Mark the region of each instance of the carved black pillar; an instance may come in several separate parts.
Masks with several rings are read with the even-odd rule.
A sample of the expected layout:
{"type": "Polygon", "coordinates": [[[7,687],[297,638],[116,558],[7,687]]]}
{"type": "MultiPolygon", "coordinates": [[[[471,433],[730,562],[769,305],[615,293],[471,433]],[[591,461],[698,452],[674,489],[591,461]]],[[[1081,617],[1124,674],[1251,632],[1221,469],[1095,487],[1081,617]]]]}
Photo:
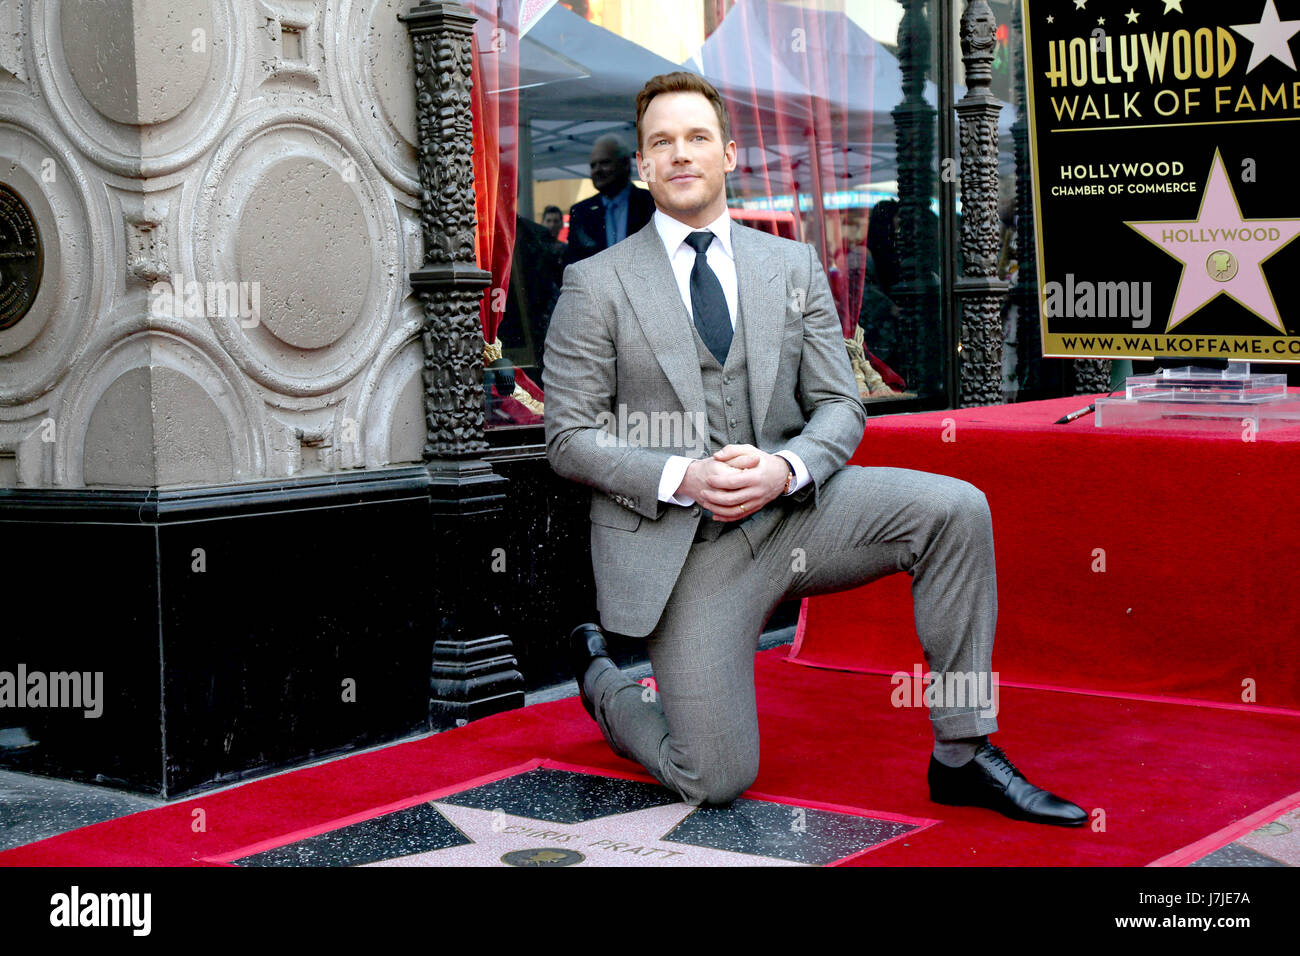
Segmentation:
{"type": "Polygon", "coordinates": [[[1110,392],[1111,370],[1111,361],[1104,359],[1075,359],[1074,364],[1074,376],[1075,384],[1074,395],[1088,395],[1106,392],[1110,392]]]}
{"type": "Polygon", "coordinates": [[[1019,387],[1025,390],[1038,390],[1043,384],[1041,323],[1037,277],[1035,218],[1027,104],[1028,100],[1021,5],[1014,2],[1012,24],[1016,105],[1018,116],[1011,128],[1014,144],[1016,171],[1016,234],[1018,270],[1016,283],[1010,293],[1018,316],[1017,344],[1017,375],[1019,387]]]}
{"type": "Polygon", "coordinates": [[[430,719],[434,729],[523,705],[523,681],[508,637],[494,632],[500,624],[494,590],[506,577],[492,572],[498,549],[506,548],[501,518],[506,482],[480,457],[486,450],[482,380],[484,343],[480,321],[480,300],[492,276],[476,266],[471,57],[472,30],[476,19],[462,3],[424,1],[402,16],[413,41],[424,263],[410,275],[411,288],[423,304],[423,327],[426,440],[423,454],[428,471],[434,523],[431,535],[430,562],[440,604],[431,680],[430,719]]]}
{"type": "Polygon", "coordinates": [[[898,178],[897,246],[900,258],[899,280],[889,294],[900,308],[895,328],[886,325],[874,333],[881,340],[868,345],[905,378],[910,389],[926,395],[938,389],[943,378],[940,360],[943,339],[937,272],[938,223],[930,209],[935,190],[933,166],[937,110],[924,99],[924,88],[931,64],[931,30],[926,11],[926,0],[901,0],[905,11],[898,28],[898,54],[904,100],[891,113],[895,123],[898,178]]]}
{"type": "Polygon", "coordinates": [[[1003,397],[1001,308],[1008,284],[997,276],[1001,224],[998,212],[998,116],[1002,105],[990,91],[991,65],[994,54],[996,21],[986,0],[970,0],[961,18],[960,33],[967,92],[956,105],[959,121],[962,200],[961,235],[963,268],[954,288],[962,309],[959,404],[964,407],[1001,403],[1003,397]]]}

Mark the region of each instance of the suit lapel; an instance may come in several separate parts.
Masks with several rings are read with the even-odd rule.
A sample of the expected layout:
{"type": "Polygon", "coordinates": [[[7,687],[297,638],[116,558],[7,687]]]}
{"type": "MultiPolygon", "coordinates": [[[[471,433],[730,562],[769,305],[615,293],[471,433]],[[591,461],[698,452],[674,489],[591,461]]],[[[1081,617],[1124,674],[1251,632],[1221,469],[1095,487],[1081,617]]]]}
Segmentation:
{"type": "Polygon", "coordinates": [[[740,311],[745,327],[745,348],[750,404],[752,409],[755,438],[760,439],[775,381],[785,321],[785,289],[775,281],[780,276],[779,259],[773,256],[765,257],[753,231],[733,221],[732,226],[732,242],[737,272],[740,311]]]}
{"type": "Polygon", "coordinates": [[[661,239],[652,220],[621,246],[627,249],[631,272],[624,272],[626,289],[634,312],[657,360],[687,413],[706,412],[698,355],[694,344],[692,323],[678,292],[677,283],[661,239]]]}
{"type": "MultiPolygon", "coordinates": [[[[687,412],[707,412],[691,320],[681,300],[676,280],[658,232],[652,221],[628,240],[625,246],[633,268],[625,274],[629,299],[655,357],[687,412]]],[[[736,265],[740,313],[745,326],[745,349],[749,393],[755,436],[759,437],[767,413],[778,366],[785,316],[784,289],[775,281],[780,275],[780,261],[766,256],[752,231],[732,221],[732,242],[736,265]]]]}

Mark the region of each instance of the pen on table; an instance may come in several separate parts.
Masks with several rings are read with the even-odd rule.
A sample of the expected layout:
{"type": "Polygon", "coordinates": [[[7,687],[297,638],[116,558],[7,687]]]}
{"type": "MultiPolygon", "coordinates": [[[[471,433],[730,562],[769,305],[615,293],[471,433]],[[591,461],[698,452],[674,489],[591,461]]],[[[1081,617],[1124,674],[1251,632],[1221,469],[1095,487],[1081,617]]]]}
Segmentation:
{"type": "Polygon", "coordinates": [[[1090,404],[1086,407],[1070,413],[1057,420],[1054,424],[1067,424],[1081,417],[1094,411],[1096,406],[1095,404],[1090,404]]]}

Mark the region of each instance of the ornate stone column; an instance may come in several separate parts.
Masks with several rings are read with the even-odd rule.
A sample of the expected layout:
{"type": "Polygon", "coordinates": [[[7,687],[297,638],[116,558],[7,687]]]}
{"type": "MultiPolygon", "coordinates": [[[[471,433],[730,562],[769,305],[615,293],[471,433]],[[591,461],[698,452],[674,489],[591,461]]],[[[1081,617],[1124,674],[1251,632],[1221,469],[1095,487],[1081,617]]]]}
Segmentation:
{"type": "Polygon", "coordinates": [[[1042,384],[1042,345],[1037,278],[1035,215],[1033,201],[1033,177],[1030,156],[1026,65],[1023,49],[1023,31],[1021,5],[1017,2],[1013,7],[1012,25],[1015,93],[1018,116],[1011,128],[1016,162],[1017,281],[1010,293],[1018,314],[1017,363],[1019,387],[1026,390],[1038,389],[1042,384]]]}
{"type": "Polygon", "coordinates": [[[901,0],[905,10],[898,29],[898,53],[904,99],[891,113],[895,124],[899,203],[897,221],[900,277],[891,293],[900,311],[895,330],[887,326],[875,331],[879,340],[867,344],[907,379],[910,388],[920,393],[933,393],[943,380],[941,362],[943,331],[939,321],[939,284],[936,278],[938,225],[931,211],[934,186],[935,121],[938,111],[924,99],[924,89],[931,62],[931,28],[926,12],[926,0],[901,0]]]}
{"type": "Polygon", "coordinates": [[[498,627],[491,590],[503,577],[492,574],[493,552],[505,546],[502,516],[506,482],[480,457],[488,448],[484,435],[483,340],[479,306],[492,277],[476,264],[471,48],[474,17],[462,3],[424,1],[401,16],[413,40],[424,265],[410,274],[411,288],[423,304],[423,328],[426,437],[424,452],[435,519],[430,538],[430,570],[438,584],[440,631],[435,637],[430,709],[434,729],[523,705],[523,682],[507,635],[490,633],[498,627]]]}
{"type": "Polygon", "coordinates": [[[970,0],[961,18],[960,33],[967,92],[957,104],[961,161],[962,212],[961,220],[962,272],[954,288],[962,310],[959,403],[963,408],[1002,402],[1002,342],[1001,308],[1008,284],[997,276],[1000,236],[997,120],[1002,106],[990,90],[996,21],[986,0],[970,0]]]}
{"type": "MultiPolygon", "coordinates": [[[[1064,359],[1043,360],[1039,290],[1037,283],[1037,242],[1033,196],[1033,173],[1030,155],[1028,111],[1028,81],[1023,45],[1023,21],[1021,4],[1014,3],[1012,21],[1015,91],[1018,116],[1011,128],[1014,141],[1016,169],[1017,237],[1018,279],[1011,293],[1018,314],[1017,363],[1019,388],[1027,391],[1060,388],[1067,364],[1064,359]]],[[[1068,365],[1074,377],[1074,394],[1089,394],[1109,389],[1110,361],[1081,358],[1068,365]]]]}
{"type": "Polygon", "coordinates": [[[1074,395],[1091,395],[1110,391],[1111,371],[1111,361],[1106,359],[1075,359],[1074,364],[1074,374],[1075,384],[1074,395]]]}
{"type": "Polygon", "coordinates": [[[427,435],[423,458],[434,468],[468,460],[485,451],[482,370],[483,341],[478,304],[492,277],[476,265],[471,58],[473,15],[459,3],[423,2],[401,17],[411,34],[414,51],[422,230],[424,246],[424,266],[410,274],[412,288],[424,306],[424,376],[427,435]]]}

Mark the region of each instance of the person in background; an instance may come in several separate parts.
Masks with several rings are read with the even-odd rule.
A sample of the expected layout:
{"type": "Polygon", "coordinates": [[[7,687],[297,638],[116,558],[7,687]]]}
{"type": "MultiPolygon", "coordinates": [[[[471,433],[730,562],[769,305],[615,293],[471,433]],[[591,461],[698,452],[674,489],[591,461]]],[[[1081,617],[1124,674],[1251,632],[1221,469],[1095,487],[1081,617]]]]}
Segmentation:
{"type": "Polygon", "coordinates": [[[553,205],[548,205],[543,212],[542,224],[550,233],[553,239],[560,243],[560,235],[564,228],[564,213],[560,207],[553,205]]]}
{"type": "Polygon", "coordinates": [[[593,146],[590,161],[591,179],[599,195],[572,205],[569,214],[569,239],[564,255],[564,266],[593,256],[637,232],[649,222],[655,210],[655,203],[650,193],[632,185],[631,178],[632,153],[620,138],[612,134],[599,138],[593,146]]]}

